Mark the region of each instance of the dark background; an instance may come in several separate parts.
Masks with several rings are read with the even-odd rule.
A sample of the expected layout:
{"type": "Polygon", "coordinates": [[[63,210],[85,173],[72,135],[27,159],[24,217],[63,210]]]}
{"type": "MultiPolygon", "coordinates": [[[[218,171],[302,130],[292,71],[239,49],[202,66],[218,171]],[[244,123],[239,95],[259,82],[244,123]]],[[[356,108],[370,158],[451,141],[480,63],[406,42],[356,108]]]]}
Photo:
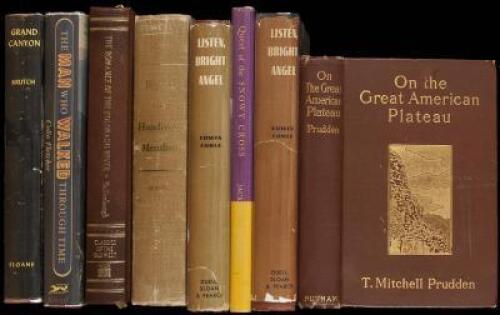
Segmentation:
{"type": "MultiPolygon", "coordinates": [[[[83,11],[87,13],[91,5],[106,6],[120,4],[133,7],[137,14],[178,13],[190,14],[196,19],[230,19],[231,6],[252,5],[260,12],[279,12],[290,11],[299,13],[310,36],[310,55],[333,55],[375,57],[432,58],[476,59],[500,59],[500,21],[498,12],[493,6],[494,2],[466,1],[443,4],[438,1],[400,1],[396,4],[364,1],[306,0],[297,1],[275,0],[249,1],[211,0],[130,0],[126,1],[100,0],[0,0],[0,40],[3,47],[4,37],[4,15],[8,13],[63,11],[83,11]]],[[[45,309],[39,305],[5,305],[0,303],[0,315],[13,314],[173,314],[185,314],[186,310],[179,308],[156,308],[130,307],[120,311],[114,307],[103,307],[87,306],[81,309],[70,310],[58,309],[45,309]]],[[[457,310],[436,309],[432,310],[403,310],[405,314],[413,313],[452,314],[471,314],[477,310],[457,310]]],[[[372,314],[377,313],[400,314],[401,310],[343,309],[341,313],[359,313],[372,314]]],[[[2,46],[0,56],[0,85],[2,89],[0,118],[3,122],[4,52],[2,46]]],[[[500,314],[499,309],[479,310],[480,314],[500,314]]],[[[3,223],[0,214],[0,235],[3,235],[3,223]]],[[[3,172],[3,157],[0,163],[0,172],[3,172]]],[[[314,314],[323,314],[329,311],[314,311],[314,314]]],[[[0,285],[0,296],[3,296],[3,285],[0,285]]],[[[3,249],[0,253],[0,260],[3,261],[3,249]]],[[[300,311],[307,314],[312,311],[300,311]]],[[[0,272],[1,281],[4,273],[0,272]]],[[[1,138],[3,148],[3,134],[1,138]]]]}

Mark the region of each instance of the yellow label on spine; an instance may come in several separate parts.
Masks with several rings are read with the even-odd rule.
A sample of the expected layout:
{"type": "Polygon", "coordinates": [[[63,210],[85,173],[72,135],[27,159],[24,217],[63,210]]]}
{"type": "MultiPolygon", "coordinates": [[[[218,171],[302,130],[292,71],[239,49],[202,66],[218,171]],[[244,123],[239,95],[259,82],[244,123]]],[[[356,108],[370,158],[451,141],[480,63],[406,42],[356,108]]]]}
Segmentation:
{"type": "Polygon", "coordinates": [[[252,269],[252,232],[253,210],[253,201],[233,201],[231,204],[231,240],[230,283],[230,312],[251,312],[252,269]]]}

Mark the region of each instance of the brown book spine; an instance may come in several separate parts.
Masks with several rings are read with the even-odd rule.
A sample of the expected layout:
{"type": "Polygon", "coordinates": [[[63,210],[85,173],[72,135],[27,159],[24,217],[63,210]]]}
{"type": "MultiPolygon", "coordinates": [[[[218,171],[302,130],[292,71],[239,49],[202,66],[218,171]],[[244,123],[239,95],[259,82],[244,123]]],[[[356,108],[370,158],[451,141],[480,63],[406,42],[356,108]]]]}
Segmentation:
{"type": "Polygon", "coordinates": [[[187,136],[188,69],[189,27],[191,19],[186,15],[152,15],[136,17],[134,111],[133,216],[132,303],[138,305],[150,305],[185,306],[186,230],[187,136]]]}
{"type": "Polygon", "coordinates": [[[302,56],[300,76],[301,84],[301,97],[299,113],[300,129],[299,170],[299,267],[298,277],[299,291],[298,303],[301,308],[336,308],[340,306],[341,246],[342,173],[342,147],[343,143],[342,120],[342,86],[343,80],[342,59],[333,57],[318,57],[302,56]]]}
{"type": "Polygon", "coordinates": [[[462,308],[495,307],[498,299],[497,154],[497,69],[493,61],[480,60],[344,59],[344,130],[342,242],[342,305],[370,307],[433,307],[462,308]]]}
{"type": "Polygon", "coordinates": [[[230,227],[229,216],[230,194],[230,117],[231,75],[231,27],[228,21],[197,21],[191,28],[190,47],[191,51],[190,64],[190,83],[189,87],[190,103],[189,111],[188,214],[188,246],[187,289],[188,311],[229,311],[229,269],[230,227]]]}
{"type": "Polygon", "coordinates": [[[269,311],[291,310],[295,308],[297,285],[296,279],[297,249],[297,171],[299,80],[299,40],[300,20],[298,16],[293,14],[258,15],[256,26],[255,125],[254,155],[255,159],[255,212],[253,309],[269,311]]]}
{"type": "Polygon", "coordinates": [[[121,307],[128,303],[130,288],[130,242],[131,208],[131,162],[133,62],[133,47],[134,13],[130,8],[114,8],[92,7],[90,11],[89,36],[89,90],[87,144],[87,183],[86,266],[85,285],[86,304],[115,304],[121,307]]]}

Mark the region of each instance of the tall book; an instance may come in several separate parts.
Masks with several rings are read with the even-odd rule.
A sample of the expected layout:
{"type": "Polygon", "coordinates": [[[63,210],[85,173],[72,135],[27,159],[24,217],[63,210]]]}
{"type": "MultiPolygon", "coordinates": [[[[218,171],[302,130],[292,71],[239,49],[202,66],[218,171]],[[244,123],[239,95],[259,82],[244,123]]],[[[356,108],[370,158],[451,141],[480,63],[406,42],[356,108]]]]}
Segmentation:
{"type": "Polygon", "coordinates": [[[230,215],[230,128],[231,64],[231,27],[228,21],[197,21],[191,26],[190,37],[189,99],[189,139],[188,178],[188,236],[187,297],[188,311],[229,311],[230,215]]]}
{"type": "Polygon", "coordinates": [[[496,69],[493,61],[449,60],[346,59],[344,66],[344,104],[345,108],[343,246],[342,301],[343,305],[387,307],[493,307],[497,300],[497,218],[496,69]]]}
{"type": "Polygon", "coordinates": [[[255,163],[255,229],[254,238],[253,309],[260,311],[289,311],[295,308],[297,288],[297,159],[298,139],[299,67],[299,52],[300,20],[298,15],[287,13],[258,15],[256,23],[255,100],[255,137],[254,141],[255,163]]]}
{"type": "Polygon", "coordinates": [[[45,20],[45,103],[43,143],[44,149],[43,155],[44,237],[44,302],[46,306],[61,307],[74,307],[83,305],[84,234],[85,168],[85,121],[87,86],[87,36],[88,16],[79,12],[72,13],[47,13],[45,20]]]}
{"type": "Polygon", "coordinates": [[[128,303],[130,287],[130,270],[132,170],[132,124],[134,27],[135,23],[134,14],[130,8],[118,7],[92,7],[90,11],[89,24],[89,98],[87,120],[87,197],[85,297],[87,304],[115,304],[121,307],[128,303]]]}
{"type": "Polygon", "coordinates": [[[186,15],[146,15],[136,17],[135,47],[134,124],[133,179],[133,237],[132,272],[132,303],[138,305],[156,305],[185,306],[186,230],[187,144],[189,28],[191,19],[186,15]]]}
{"type": "Polygon", "coordinates": [[[301,308],[336,308],[340,306],[341,248],[342,173],[342,151],[343,147],[342,110],[343,73],[342,68],[343,59],[332,57],[320,57],[302,56],[300,76],[301,84],[300,116],[299,185],[299,242],[298,303],[301,308]]]}
{"type": "Polygon", "coordinates": [[[41,211],[41,124],[43,109],[43,73],[44,21],[43,15],[35,13],[33,14],[13,14],[5,16],[5,118],[4,203],[4,299],[5,303],[38,303],[42,302],[41,211]]]}
{"type": "Polygon", "coordinates": [[[253,188],[253,121],[254,99],[254,45],[255,11],[253,7],[234,7],[232,11],[233,70],[232,83],[231,142],[231,222],[230,302],[230,312],[251,312],[252,270],[252,256],[253,202],[254,197],[253,188]]]}

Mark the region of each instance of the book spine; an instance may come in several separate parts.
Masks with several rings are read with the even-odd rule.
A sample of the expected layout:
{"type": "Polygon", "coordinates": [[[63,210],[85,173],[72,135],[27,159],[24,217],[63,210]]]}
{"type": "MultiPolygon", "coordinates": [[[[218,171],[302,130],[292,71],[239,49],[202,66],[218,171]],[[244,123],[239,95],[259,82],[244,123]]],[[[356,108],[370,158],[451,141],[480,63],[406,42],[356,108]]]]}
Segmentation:
{"type": "Polygon", "coordinates": [[[301,60],[301,96],[299,112],[300,130],[299,169],[299,242],[298,303],[301,308],[338,308],[340,304],[340,278],[341,238],[342,182],[342,146],[343,142],[342,121],[342,84],[343,76],[342,59],[331,57],[317,57],[303,56],[301,60]]]}
{"type": "Polygon", "coordinates": [[[90,9],[89,28],[89,97],[87,123],[92,127],[87,129],[87,196],[85,298],[87,304],[115,304],[121,307],[126,305],[129,299],[130,279],[129,272],[130,254],[131,197],[132,139],[133,39],[135,22],[133,10],[126,8],[104,8],[94,7],[90,9]]]}
{"type": "Polygon", "coordinates": [[[85,125],[87,66],[87,16],[82,13],[49,13],[46,17],[45,91],[44,144],[44,222],[45,226],[44,237],[44,302],[46,306],[59,307],[76,307],[83,305],[83,276],[84,258],[83,254],[84,234],[84,203],[85,125]]]}
{"type": "Polygon", "coordinates": [[[231,25],[225,21],[199,21],[191,27],[190,50],[190,78],[189,93],[190,97],[189,120],[188,197],[188,250],[187,287],[188,311],[229,311],[229,277],[230,225],[230,106],[231,82],[231,25]]]}
{"type": "Polygon", "coordinates": [[[187,126],[189,33],[190,17],[186,15],[157,15],[153,16],[137,16],[135,25],[134,110],[133,196],[132,304],[147,305],[185,306],[186,230],[187,144],[187,126]]]}
{"type": "Polygon", "coordinates": [[[5,16],[5,126],[4,196],[4,302],[9,303],[40,303],[42,293],[41,242],[41,123],[43,108],[42,89],[44,33],[43,14],[14,14],[5,16]]]}
{"type": "Polygon", "coordinates": [[[233,70],[231,134],[231,222],[230,303],[230,311],[235,312],[251,312],[252,266],[252,237],[253,203],[254,198],[253,189],[253,121],[254,99],[254,48],[255,10],[251,7],[237,7],[232,9],[233,70]]]}
{"type": "Polygon", "coordinates": [[[299,85],[299,43],[300,23],[299,16],[292,14],[258,15],[256,25],[255,136],[254,146],[255,154],[255,212],[253,310],[277,311],[294,310],[296,301],[297,225],[297,152],[299,85]]]}

